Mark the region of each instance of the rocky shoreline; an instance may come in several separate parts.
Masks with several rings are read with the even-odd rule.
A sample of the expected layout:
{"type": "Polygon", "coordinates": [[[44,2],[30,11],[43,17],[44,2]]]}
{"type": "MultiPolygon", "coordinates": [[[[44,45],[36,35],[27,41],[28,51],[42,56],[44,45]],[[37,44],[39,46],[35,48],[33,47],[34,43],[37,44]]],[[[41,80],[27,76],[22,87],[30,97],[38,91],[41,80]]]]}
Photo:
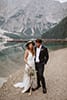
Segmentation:
{"type": "Polygon", "coordinates": [[[51,51],[50,54],[50,58],[48,63],[45,67],[45,74],[47,86],[47,94],[44,95],[42,92],[42,88],[41,88],[38,90],[33,92],[33,93],[29,98],[27,93],[23,94],[21,92],[22,89],[12,87],[14,86],[12,85],[19,81],[22,81],[23,77],[24,69],[24,67],[21,68],[17,71],[11,75],[9,77],[7,81],[7,83],[6,81],[0,89],[0,100],[27,100],[25,99],[30,100],[31,98],[31,100],[35,99],[40,100],[46,99],[44,100],[67,100],[67,48],[63,48],[65,49],[55,50],[57,51],[51,51]],[[34,95],[34,99],[33,97],[34,95]]]}

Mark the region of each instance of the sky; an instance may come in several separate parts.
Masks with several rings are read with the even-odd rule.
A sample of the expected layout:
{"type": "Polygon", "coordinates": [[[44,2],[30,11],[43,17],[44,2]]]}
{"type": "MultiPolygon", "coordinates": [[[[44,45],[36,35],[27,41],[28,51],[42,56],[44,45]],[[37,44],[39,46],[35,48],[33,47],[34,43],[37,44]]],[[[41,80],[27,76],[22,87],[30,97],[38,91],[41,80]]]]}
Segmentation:
{"type": "Polygon", "coordinates": [[[62,3],[67,2],[67,0],[56,0],[54,1],[58,1],[62,3]]]}

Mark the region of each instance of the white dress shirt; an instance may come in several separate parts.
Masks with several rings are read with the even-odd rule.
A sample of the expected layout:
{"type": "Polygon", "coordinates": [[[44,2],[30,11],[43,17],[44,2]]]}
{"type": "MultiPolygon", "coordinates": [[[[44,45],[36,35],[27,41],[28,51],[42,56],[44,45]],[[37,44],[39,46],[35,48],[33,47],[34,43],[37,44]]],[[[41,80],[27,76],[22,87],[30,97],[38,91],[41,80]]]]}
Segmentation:
{"type": "Polygon", "coordinates": [[[37,63],[40,62],[39,59],[40,52],[42,45],[38,48],[37,46],[36,51],[36,61],[37,63]]]}

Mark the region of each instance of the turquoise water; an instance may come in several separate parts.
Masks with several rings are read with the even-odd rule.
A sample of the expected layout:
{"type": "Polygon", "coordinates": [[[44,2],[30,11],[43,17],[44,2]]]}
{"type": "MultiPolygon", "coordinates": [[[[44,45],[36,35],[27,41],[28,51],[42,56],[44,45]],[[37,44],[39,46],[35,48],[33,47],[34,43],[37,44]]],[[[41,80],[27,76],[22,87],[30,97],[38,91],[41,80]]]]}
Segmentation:
{"type": "MultiPolygon", "coordinates": [[[[5,49],[1,51],[0,52],[0,60],[3,56],[4,60],[6,56],[11,55],[15,55],[17,52],[17,55],[19,51],[20,52],[24,53],[24,43],[10,43],[10,42],[3,45],[6,47],[10,47],[5,49]],[[21,52],[20,49],[19,48],[21,48],[21,52]]],[[[55,50],[63,48],[67,48],[67,43],[46,43],[48,44],[43,44],[50,50],[55,50]]]]}
{"type": "Polygon", "coordinates": [[[67,43],[63,43],[65,42],[61,43],[57,42],[59,43],[49,43],[45,44],[46,47],[51,50],[55,50],[65,48],[67,48],[67,43]]]}

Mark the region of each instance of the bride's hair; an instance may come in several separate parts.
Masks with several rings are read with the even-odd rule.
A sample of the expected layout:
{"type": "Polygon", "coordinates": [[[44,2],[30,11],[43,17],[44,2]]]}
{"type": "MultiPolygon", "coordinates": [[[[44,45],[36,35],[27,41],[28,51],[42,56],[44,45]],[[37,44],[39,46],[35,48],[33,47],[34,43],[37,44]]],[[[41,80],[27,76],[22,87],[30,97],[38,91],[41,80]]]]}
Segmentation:
{"type": "Polygon", "coordinates": [[[28,44],[27,48],[30,52],[31,50],[32,55],[36,55],[35,54],[34,45],[32,49],[32,51],[29,47],[29,46],[28,44]]]}

